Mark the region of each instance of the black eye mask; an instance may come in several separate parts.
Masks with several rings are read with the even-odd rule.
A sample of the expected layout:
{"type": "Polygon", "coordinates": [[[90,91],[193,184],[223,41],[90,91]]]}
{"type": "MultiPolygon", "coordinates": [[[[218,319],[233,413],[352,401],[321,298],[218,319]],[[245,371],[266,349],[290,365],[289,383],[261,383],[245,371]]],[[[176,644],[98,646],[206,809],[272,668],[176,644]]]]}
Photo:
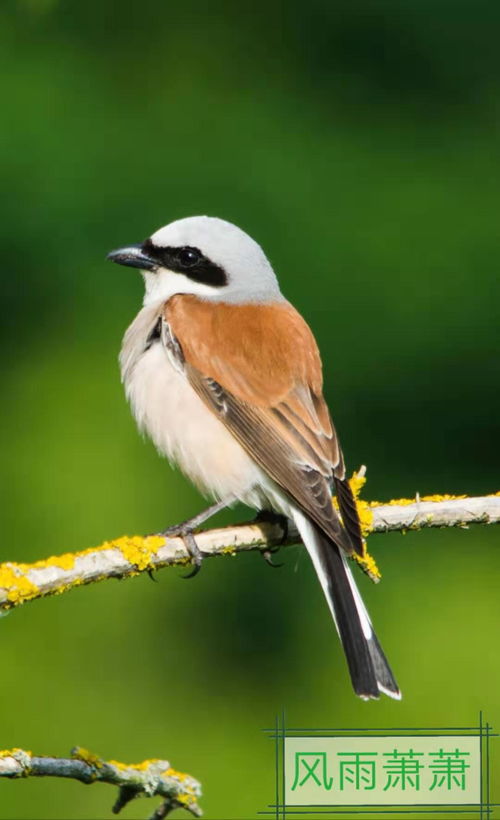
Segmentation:
{"type": "Polygon", "coordinates": [[[160,266],[185,275],[194,281],[214,287],[222,287],[228,284],[228,278],[224,269],[203,255],[199,249],[191,246],[173,247],[158,247],[148,238],[141,246],[145,255],[154,260],[160,266]]]}

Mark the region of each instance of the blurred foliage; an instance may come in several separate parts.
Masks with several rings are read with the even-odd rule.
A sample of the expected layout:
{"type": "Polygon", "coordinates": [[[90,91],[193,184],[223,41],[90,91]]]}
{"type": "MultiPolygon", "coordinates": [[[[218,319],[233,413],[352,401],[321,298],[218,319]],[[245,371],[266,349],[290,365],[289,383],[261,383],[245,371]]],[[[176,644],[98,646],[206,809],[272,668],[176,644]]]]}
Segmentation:
{"type": "MultiPolygon", "coordinates": [[[[143,238],[161,225],[182,216],[208,212],[235,221],[262,243],[279,273],[284,291],[311,322],[323,352],[327,393],[351,468],[368,464],[367,498],[385,498],[424,492],[484,493],[497,489],[500,400],[498,385],[499,150],[498,131],[500,5],[492,0],[395,2],[360,0],[249,3],[86,0],[4,0],[0,10],[3,127],[0,169],[5,205],[2,223],[2,455],[3,559],[29,560],[91,545],[120,534],[152,531],[196,512],[203,500],[139,438],[123,397],[116,364],[121,335],[141,303],[141,277],[104,261],[108,249],[143,238]]],[[[363,704],[352,696],[338,642],[306,555],[299,548],[288,553],[282,570],[272,571],[254,555],[211,562],[194,581],[183,582],[176,572],[88,589],[26,607],[2,622],[1,744],[63,755],[75,743],[126,761],[164,755],[204,782],[206,818],[253,818],[273,797],[272,747],[260,733],[284,705],[291,725],[471,725],[481,709],[499,727],[498,533],[493,529],[374,537],[370,545],[385,575],[378,588],[359,580],[404,693],[404,701],[363,704]]],[[[0,818],[92,818],[109,816],[110,790],[63,782],[1,783],[0,818]]],[[[123,816],[143,818],[148,806],[137,802],[123,816]]],[[[227,521],[248,516],[243,508],[221,516],[227,521]]]]}

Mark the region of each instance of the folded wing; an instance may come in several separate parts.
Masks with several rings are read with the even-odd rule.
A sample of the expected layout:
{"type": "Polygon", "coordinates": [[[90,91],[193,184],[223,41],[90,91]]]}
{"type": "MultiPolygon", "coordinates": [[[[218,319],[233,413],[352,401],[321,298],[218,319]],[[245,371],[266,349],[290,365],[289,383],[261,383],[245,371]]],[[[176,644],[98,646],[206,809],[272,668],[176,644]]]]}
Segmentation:
{"type": "MultiPolygon", "coordinates": [[[[343,485],[344,469],[342,455],[322,392],[321,360],[313,335],[303,318],[286,302],[269,305],[251,305],[209,304],[190,295],[173,297],[165,306],[165,319],[182,352],[186,375],[196,392],[228,428],[252,457],[280,487],[314,522],[322,531],[347,553],[361,545],[343,528],[331,502],[334,480],[343,485]]],[[[346,510],[351,514],[347,524],[355,537],[356,512],[345,503],[346,510]]]]}

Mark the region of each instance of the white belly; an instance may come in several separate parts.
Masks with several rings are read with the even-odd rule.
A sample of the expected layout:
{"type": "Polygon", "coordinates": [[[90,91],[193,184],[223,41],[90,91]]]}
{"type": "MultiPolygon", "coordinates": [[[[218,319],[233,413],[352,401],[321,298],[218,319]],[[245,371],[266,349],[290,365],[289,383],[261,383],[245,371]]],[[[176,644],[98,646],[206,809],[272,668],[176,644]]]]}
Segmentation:
{"type": "Polygon", "coordinates": [[[262,474],[259,468],[217,417],[208,409],[189,384],[185,376],[174,368],[163,345],[158,341],[136,360],[134,366],[123,373],[126,392],[139,427],[150,436],[160,453],[166,455],[171,462],[178,464],[185,474],[204,492],[218,499],[225,499],[233,496],[258,509],[262,504],[262,496],[257,489],[262,480],[262,474]]]}

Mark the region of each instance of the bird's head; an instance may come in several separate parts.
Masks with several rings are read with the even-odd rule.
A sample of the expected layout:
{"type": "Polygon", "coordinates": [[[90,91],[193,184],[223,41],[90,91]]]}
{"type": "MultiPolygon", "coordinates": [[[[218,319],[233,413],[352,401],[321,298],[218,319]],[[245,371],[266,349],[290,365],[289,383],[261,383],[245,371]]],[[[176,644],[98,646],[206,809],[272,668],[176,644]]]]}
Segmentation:
{"type": "Polygon", "coordinates": [[[178,220],[159,229],[143,242],[112,251],[107,258],[119,264],[138,268],[143,272],[146,290],[144,302],[147,305],[168,300],[173,294],[193,294],[205,299],[235,303],[268,302],[282,299],[275,274],[261,247],[247,234],[236,226],[219,218],[200,216],[178,220]]]}

